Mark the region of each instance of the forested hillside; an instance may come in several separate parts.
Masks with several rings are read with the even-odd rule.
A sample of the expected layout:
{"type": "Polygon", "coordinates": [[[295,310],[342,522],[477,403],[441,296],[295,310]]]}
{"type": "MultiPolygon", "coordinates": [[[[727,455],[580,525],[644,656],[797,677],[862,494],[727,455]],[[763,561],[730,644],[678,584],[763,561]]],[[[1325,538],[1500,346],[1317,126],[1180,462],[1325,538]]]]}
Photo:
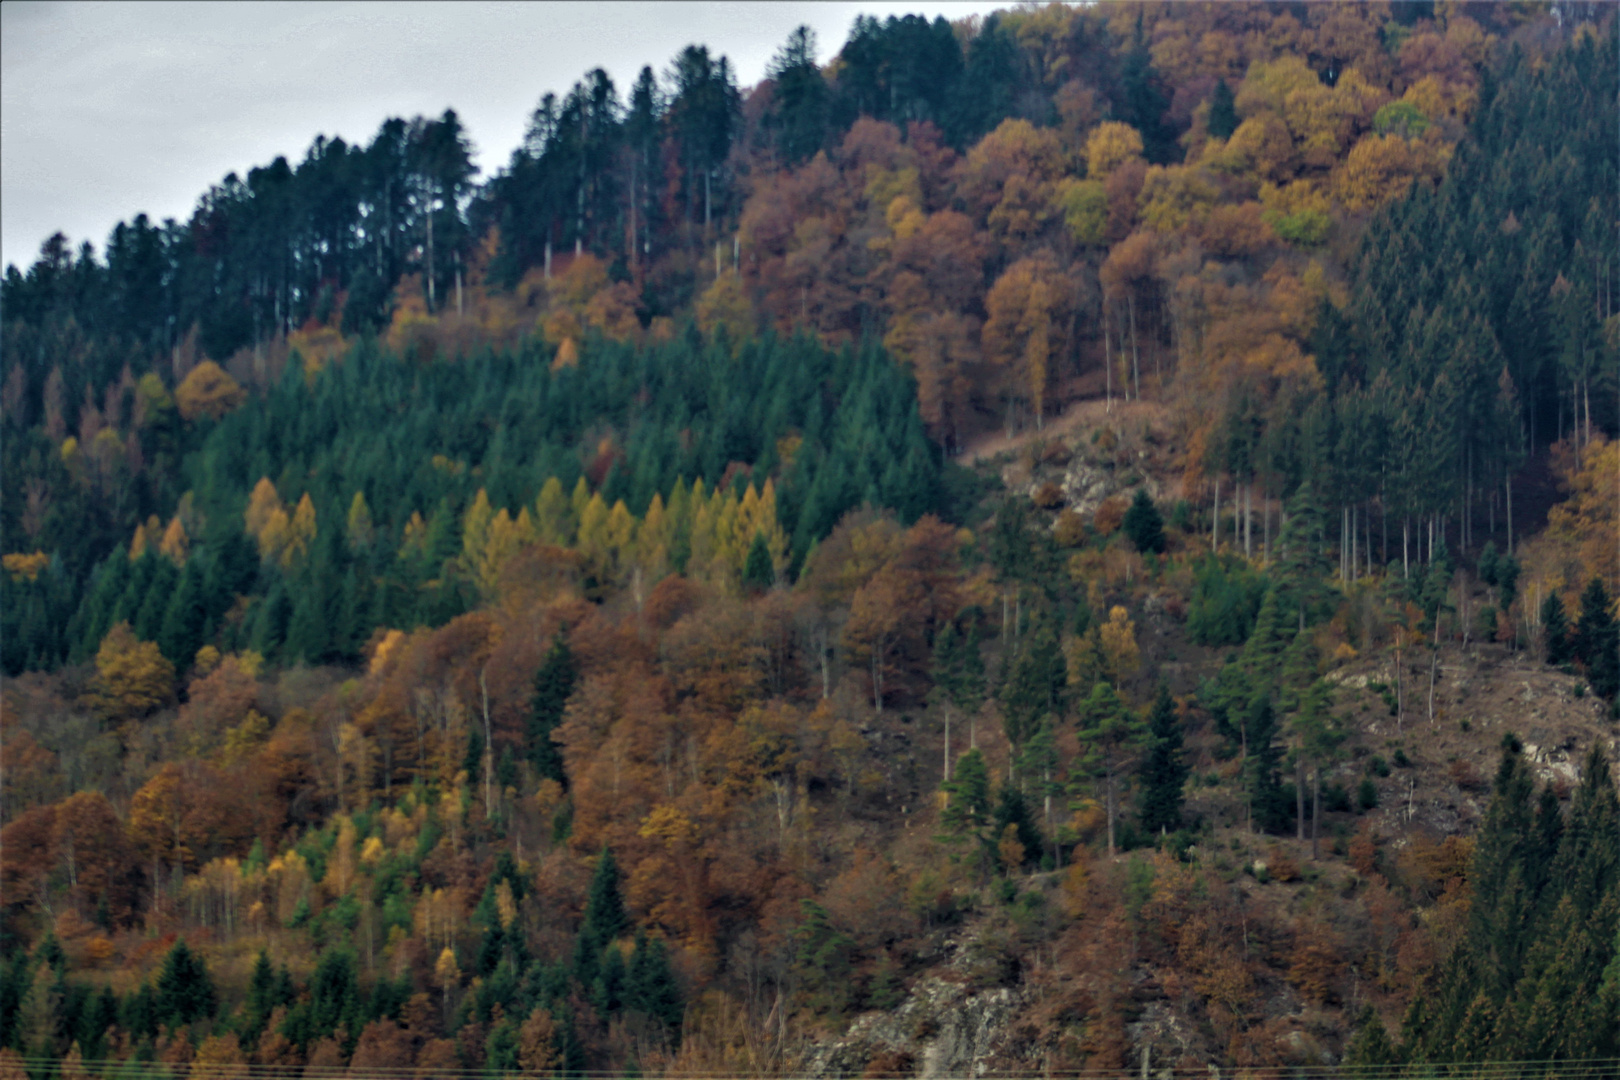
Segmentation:
{"type": "Polygon", "coordinates": [[[101,251],[56,235],[0,288],[1,537],[0,1076],[442,1072],[764,1076],[1291,1066],[1523,1061],[1526,1075],[1620,1054],[1620,808],[1615,791],[1620,575],[1620,49],[1613,11],[1593,4],[1120,4],[1021,8],[976,21],[861,18],[830,60],[800,30],[753,88],[700,44],[621,91],[600,69],[538,104],[523,147],[482,183],[457,115],[389,121],[364,145],[333,137],[209,189],[189,221],[121,223],[101,251]],[[992,434],[1013,448],[989,464],[965,465],[992,434]]]}

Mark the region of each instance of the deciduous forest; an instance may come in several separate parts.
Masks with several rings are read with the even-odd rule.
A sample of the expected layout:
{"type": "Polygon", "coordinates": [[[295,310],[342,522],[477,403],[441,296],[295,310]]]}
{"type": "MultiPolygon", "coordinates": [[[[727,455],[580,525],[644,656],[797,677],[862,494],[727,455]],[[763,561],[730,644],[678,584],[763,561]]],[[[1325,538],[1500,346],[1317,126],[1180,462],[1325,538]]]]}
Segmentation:
{"type": "Polygon", "coordinates": [[[0,1080],[353,1075],[901,1076],[1306,1069],[1429,1077],[1469,1061],[1541,1076],[1620,1076],[1620,622],[1620,25],[1611,6],[1575,2],[1169,3],[1021,6],[981,19],[859,18],[836,52],[798,30],[753,88],[701,43],[620,88],[600,68],[537,102],[522,147],[485,177],[457,114],[390,119],[365,143],[332,136],[209,188],[188,221],[131,218],[98,247],[57,234],[0,285],[0,1080]]]}

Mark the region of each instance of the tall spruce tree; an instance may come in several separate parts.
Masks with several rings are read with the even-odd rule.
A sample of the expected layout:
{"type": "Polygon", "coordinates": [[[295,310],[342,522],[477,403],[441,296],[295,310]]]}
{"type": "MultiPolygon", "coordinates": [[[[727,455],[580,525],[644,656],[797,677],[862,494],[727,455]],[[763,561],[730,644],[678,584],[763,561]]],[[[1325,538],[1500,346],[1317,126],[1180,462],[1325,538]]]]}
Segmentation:
{"type": "Polygon", "coordinates": [[[1560,666],[1570,661],[1573,652],[1569,638],[1568,620],[1562,600],[1556,591],[1550,591],[1542,604],[1540,612],[1545,659],[1549,665],[1560,666]]]}
{"type": "Polygon", "coordinates": [[[1584,667],[1592,690],[1607,700],[1614,700],[1620,688],[1620,629],[1615,620],[1612,601],[1601,577],[1593,577],[1581,595],[1581,613],[1573,636],[1572,651],[1584,667]]]}
{"type": "Polygon", "coordinates": [[[567,702],[572,694],[578,679],[577,666],[563,633],[559,631],[535,676],[526,731],[527,757],[539,778],[555,780],[566,787],[567,779],[561,754],[550,736],[562,719],[567,702]]]}
{"type": "Polygon", "coordinates": [[[1183,754],[1183,732],[1176,708],[1167,686],[1161,685],[1148,719],[1148,731],[1151,741],[1139,772],[1141,787],[1139,811],[1142,828],[1150,834],[1179,829],[1181,825],[1185,783],[1190,771],[1183,754]]]}

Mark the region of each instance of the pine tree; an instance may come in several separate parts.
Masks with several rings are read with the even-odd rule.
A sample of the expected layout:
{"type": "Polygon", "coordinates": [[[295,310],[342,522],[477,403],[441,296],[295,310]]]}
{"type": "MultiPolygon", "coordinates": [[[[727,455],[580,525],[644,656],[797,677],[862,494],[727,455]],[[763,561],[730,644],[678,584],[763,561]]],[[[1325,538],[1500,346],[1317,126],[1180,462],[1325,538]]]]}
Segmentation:
{"type": "Polygon", "coordinates": [[[1098,681],[1080,710],[1080,725],[1077,733],[1083,751],[1075,762],[1071,773],[1077,787],[1090,786],[1101,780],[1107,821],[1108,854],[1113,855],[1117,846],[1117,826],[1120,793],[1126,782],[1126,771],[1134,764],[1148,737],[1146,722],[1119,697],[1111,684],[1098,681]]]}
{"type": "Polygon", "coordinates": [[[1550,591],[1541,607],[1541,619],[1546,661],[1549,665],[1560,666],[1568,662],[1572,653],[1565,610],[1561,599],[1556,591],[1550,591]]]}
{"type": "Polygon", "coordinates": [[[1235,107],[1235,98],[1228,84],[1223,79],[1218,81],[1212,94],[1206,124],[1209,135],[1214,138],[1228,139],[1237,128],[1239,120],[1235,107]]]}
{"type": "Polygon", "coordinates": [[[1593,577],[1581,595],[1581,613],[1573,636],[1572,651],[1584,667],[1592,690],[1607,700],[1614,700],[1620,688],[1620,629],[1615,620],[1612,601],[1601,577],[1593,577]]]}
{"type": "Polygon", "coordinates": [[[203,643],[209,615],[204,587],[207,559],[199,552],[191,557],[181,576],[179,587],[173,594],[166,611],[157,641],[163,654],[180,671],[186,670],[203,643]]]}
{"type": "Polygon", "coordinates": [[[169,952],[158,980],[156,1006],[159,1020],[171,1026],[178,1026],[213,1015],[216,1005],[215,991],[204,961],[193,953],[182,938],[169,952]]]}
{"type": "Polygon", "coordinates": [[[1278,539],[1279,556],[1276,576],[1280,593],[1278,602],[1284,616],[1292,616],[1296,629],[1303,629],[1330,614],[1334,607],[1332,589],[1328,582],[1329,568],[1323,541],[1323,518],[1312,483],[1306,479],[1288,502],[1288,515],[1278,539]]]}
{"type": "Polygon", "coordinates": [[[1063,692],[1067,681],[1067,669],[1056,631],[1050,619],[1039,616],[1030,631],[1023,636],[1006,676],[1000,694],[1007,737],[1014,748],[1020,747],[1032,736],[1043,717],[1061,713],[1063,692]]]}
{"type": "Polygon", "coordinates": [[[1276,741],[1277,725],[1271,697],[1263,694],[1250,706],[1245,717],[1245,741],[1248,755],[1245,767],[1246,782],[1252,824],[1261,832],[1278,833],[1286,830],[1290,821],[1290,808],[1281,781],[1282,746],[1276,741]]]}
{"type": "Polygon", "coordinates": [[[995,838],[1004,837],[1008,828],[1012,828],[1012,834],[1024,852],[1024,862],[1037,858],[1044,845],[1044,840],[1034,820],[1027,800],[1017,785],[1009,783],[1000,788],[991,820],[990,835],[995,838]]]}
{"type": "Polygon", "coordinates": [[[1180,829],[1184,786],[1190,770],[1183,757],[1183,733],[1174,702],[1166,686],[1162,685],[1149,716],[1148,727],[1151,742],[1140,770],[1141,789],[1139,811],[1142,828],[1149,834],[1180,829]]]}
{"type": "Polygon", "coordinates": [[[1163,517],[1144,487],[1138,489],[1135,496],[1123,519],[1123,530],[1137,551],[1145,553],[1161,553],[1165,550],[1166,540],[1163,528],[1163,517]]]}
{"type": "Polygon", "coordinates": [[[262,949],[256,960],[250,980],[248,997],[245,1008],[243,1038],[250,1044],[256,1040],[270,1014],[277,1004],[276,995],[277,985],[275,971],[267,953],[262,949]]]}
{"type": "Polygon", "coordinates": [[[620,873],[611,850],[604,847],[597,863],[588,894],[581,934],[598,948],[604,948],[622,935],[630,924],[620,889],[620,873]]]}
{"type": "Polygon", "coordinates": [[[626,1008],[644,1014],[661,1025],[665,1031],[677,1035],[683,1009],[679,984],[669,964],[666,950],[662,939],[649,938],[643,930],[638,930],[627,971],[624,996],[626,1008]]]}
{"type": "Polygon", "coordinates": [[[762,530],[755,533],[747,555],[743,576],[744,585],[753,591],[762,592],[771,588],[775,582],[775,573],[768,542],[762,530]]]}
{"type": "Polygon", "coordinates": [[[1498,583],[1501,557],[1493,540],[1487,540],[1480,554],[1477,565],[1477,574],[1482,583],[1495,587],[1498,583]]]}
{"type": "Polygon", "coordinates": [[[527,757],[539,778],[555,780],[566,787],[567,781],[562,755],[550,736],[563,717],[567,702],[574,690],[578,677],[577,667],[564,635],[559,631],[534,679],[534,687],[526,729],[527,757]]]}
{"type": "Polygon", "coordinates": [[[991,820],[991,792],[988,766],[981,752],[973,747],[958,758],[951,779],[941,786],[948,798],[940,819],[948,837],[979,847],[986,840],[985,831],[991,820]]]}

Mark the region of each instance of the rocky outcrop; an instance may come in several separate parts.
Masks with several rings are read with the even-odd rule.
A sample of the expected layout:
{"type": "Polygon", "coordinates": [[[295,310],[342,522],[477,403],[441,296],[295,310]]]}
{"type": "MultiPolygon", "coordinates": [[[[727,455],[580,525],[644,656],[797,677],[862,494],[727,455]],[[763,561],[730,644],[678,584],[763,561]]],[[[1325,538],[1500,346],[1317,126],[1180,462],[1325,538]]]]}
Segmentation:
{"type": "Polygon", "coordinates": [[[1003,986],[979,990],[949,974],[926,976],[915,985],[903,1003],[891,1011],[868,1013],[856,1019],[845,1034],[818,1045],[807,1057],[802,1074],[812,1077],[859,1077],[872,1065],[885,1074],[908,1072],[920,1078],[969,1077],[987,1074],[997,1039],[1006,1033],[1008,1022],[1023,1001],[1018,991],[1003,986]]]}

